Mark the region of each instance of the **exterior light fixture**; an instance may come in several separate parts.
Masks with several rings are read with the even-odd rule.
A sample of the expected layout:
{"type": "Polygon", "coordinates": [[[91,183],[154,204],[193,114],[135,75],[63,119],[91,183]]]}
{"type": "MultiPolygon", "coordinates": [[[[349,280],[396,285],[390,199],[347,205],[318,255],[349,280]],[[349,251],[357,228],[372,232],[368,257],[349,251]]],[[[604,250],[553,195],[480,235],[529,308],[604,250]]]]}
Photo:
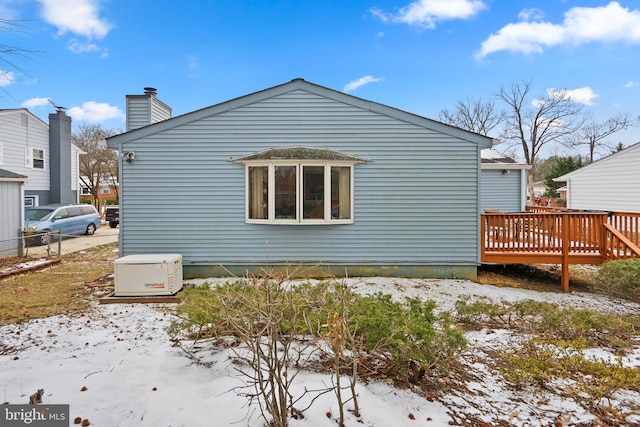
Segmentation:
{"type": "Polygon", "coordinates": [[[132,161],[135,160],[136,156],[135,152],[131,151],[129,152],[124,152],[123,155],[123,159],[128,163],[134,162],[132,161]]]}

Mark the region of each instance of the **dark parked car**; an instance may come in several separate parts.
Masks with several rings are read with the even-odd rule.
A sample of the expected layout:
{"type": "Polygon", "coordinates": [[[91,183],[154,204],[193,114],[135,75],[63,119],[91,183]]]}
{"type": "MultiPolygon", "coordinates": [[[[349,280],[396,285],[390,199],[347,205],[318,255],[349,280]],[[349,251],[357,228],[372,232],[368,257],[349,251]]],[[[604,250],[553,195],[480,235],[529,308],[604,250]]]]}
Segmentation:
{"type": "Polygon", "coordinates": [[[107,206],[105,209],[105,221],[109,223],[110,228],[115,228],[118,226],[119,222],[119,206],[107,206]]]}

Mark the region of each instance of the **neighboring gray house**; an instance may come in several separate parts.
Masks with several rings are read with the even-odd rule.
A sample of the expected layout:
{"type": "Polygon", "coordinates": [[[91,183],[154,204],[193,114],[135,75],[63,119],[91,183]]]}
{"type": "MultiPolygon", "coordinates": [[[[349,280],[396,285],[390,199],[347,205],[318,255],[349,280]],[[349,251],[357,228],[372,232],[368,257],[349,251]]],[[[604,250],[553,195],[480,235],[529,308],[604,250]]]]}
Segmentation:
{"type": "Polygon", "coordinates": [[[49,115],[49,126],[27,109],[0,110],[0,240],[3,246],[9,248],[7,253],[0,253],[0,256],[15,255],[12,251],[17,248],[17,242],[23,223],[23,213],[25,205],[40,205],[52,203],[76,203],[78,199],[78,158],[82,151],[71,143],[71,118],[61,111],[49,115]]]}
{"type": "MultiPolygon", "coordinates": [[[[479,242],[479,216],[481,212],[481,150],[492,146],[493,139],[298,79],[290,82],[183,115],[155,123],[153,111],[136,113],[137,117],[150,117],[147,125],[126,126],[130,131],[107,139],[108,146],[120,152],[120,255],[164,253],[182,253],[185,277],[255,273],[265,267],[304,266],[306,274],[317,274],[321,271],[337,275],[389,275],[474,278],[480,261],[479,242]]],[[[157,100],[155,90],[147,90],[145,95],[127,96],[127,110],[145,105],[158,107],[166,116],[166,106],[157,100]]]]}
{"type": "Polygon", "coordinates": [[[558,182],[566,182],[567,208],[574,209],[583,209],[626,212],[640,212],[640,143],[637,143],[620,151],[562,176],[553,179],[558,182]]]}
{"type": "Polygon", "coordinates": [[[502,212],[521,212],[525,211],[527,200],[527,187],[528,171],[532,167],[525,163],[520,163],[512,158],[504,156],[491,149],[484,149],[481,153],[482,168],[481,191],[481,206],[482,210],[499,210],[502,212]]]}
{"type": "Polygon", "coordinates": [[[41,205],[53,203],[78,203],[78,158],[82,151],[71,143],[71,119],[62,110],[49,115],[49,126],[27,109],[0,110],[0,168],[28,177],[24,188],[25,204],[30,205],[41,205]]]}

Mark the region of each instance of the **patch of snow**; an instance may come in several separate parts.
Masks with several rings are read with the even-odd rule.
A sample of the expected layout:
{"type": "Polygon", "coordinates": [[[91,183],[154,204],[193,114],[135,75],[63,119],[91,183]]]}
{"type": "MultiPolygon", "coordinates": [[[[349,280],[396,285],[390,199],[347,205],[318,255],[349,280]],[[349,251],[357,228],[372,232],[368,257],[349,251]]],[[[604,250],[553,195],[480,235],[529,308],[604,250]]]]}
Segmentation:
{"type": "MultiPolygon", "coordinates": [[[[31,393],[44,387],[43,403],[70,403],[70,416],[87,418],[93,426],[237,426],[260,427],[265,424],[256,406],[249,406],[246,399],[236,394],[246,379],[232,362],[232,351],[201,342],[193,349],[210,367],[196,363],[170,341],[166,330],[173,318],[172,305],[111,304],[93,306],[81,315],[61,315],[0,327],[0,384],[4,399],[13,404],[26,404],[31,393]]],[[[408,390],[399,390],[383,382],[359,383],[358,388],[362,415],[359,420],[349,411],[345,425],[384,426],[444,426],[462,421],[464,414],[473,414],[489,424],[511,425],[520,427],[551,425],[558,416],[575,424],[593,422],[595,418],[572,400],[553,394],[532,389],[513,389],[484,361],[485,351],[510,348],[519,338],[504,330],[484,330],[466,333],[471,347],[461,356],[473,380],[433,401],[408,390]]],[[[513,302],[526,299],[536,299],[574,307],[589,307],[612,312],[640,313],[640,305],[582,293],[548,293],[484,285],[462,280],[437,280],[386,278],[354,278],[345,280],[358,292],[372,294],[377,292],[390,293],[398,300],[408,297],[434,300],[441,310],[452,310],[456,301],[465,297],[477,300],[513,302]]],[[[289,421],[292,427],[334,427],[338,409],[334,395],[327,393],[319,397],[305,413],[305,419],[289,421]]],[[[332,383],[329,374],[301,371],[295,379],[293,394],[299,396],[307,390],[325,388],[332,383]]],[[[631,366],[640,366],[640,349],[624,360],[631,366]]],[[[618,394],[617,399],[633,402],[640,395],[628,392],[618,394]]],[[[228,279],[189,280],[188,283],[222,283],[228,279]]],[[[302,407],[311,400],[311,395],[303,397],[298,406],[302,407]]]]}

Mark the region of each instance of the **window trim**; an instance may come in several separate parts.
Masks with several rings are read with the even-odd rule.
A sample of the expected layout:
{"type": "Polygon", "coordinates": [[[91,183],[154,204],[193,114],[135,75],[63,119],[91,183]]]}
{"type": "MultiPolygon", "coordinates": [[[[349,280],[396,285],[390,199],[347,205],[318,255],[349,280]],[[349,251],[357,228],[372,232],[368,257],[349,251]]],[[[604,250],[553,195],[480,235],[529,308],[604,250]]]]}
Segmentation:
{"type": "Polygon", "coordinates": [[[25,163],[26,167],[32,170],[46,170],[46,151],[44,148],[30,147],[26,147],[25,150],[25,163]],[[36,159],[35,155],[35,151],[39,151],[42,152],[42,159],[36,159]],[[35,167],[35,160],[42,161],[42,167],[35,167]]]}
{"type": "Polygon", "coordinates": [[[258,160],[244,161],[245,165],[245,222],[251,224],[294,225],[321,225],[354,224],[354,169],[355,161],[319,160],[304,159],[294,160],[286,160],[258,160]],[[275,166],[296,166],[296,219],[276,219],[275,214],[275,166]],[[305,219],[303,213],[304,206],[303,181],[303,171],[305,166],[324,166],[324,219],[305,219]],[[348,219],[338,219],[331,216],[331,167],[349,167],[350,210],[348,219]],[[260,219],[250,218],[250,199],[251,195],[249,186],[250,182],[249,173],[250,167],[268,167],[268,219],[260,219]]]}

